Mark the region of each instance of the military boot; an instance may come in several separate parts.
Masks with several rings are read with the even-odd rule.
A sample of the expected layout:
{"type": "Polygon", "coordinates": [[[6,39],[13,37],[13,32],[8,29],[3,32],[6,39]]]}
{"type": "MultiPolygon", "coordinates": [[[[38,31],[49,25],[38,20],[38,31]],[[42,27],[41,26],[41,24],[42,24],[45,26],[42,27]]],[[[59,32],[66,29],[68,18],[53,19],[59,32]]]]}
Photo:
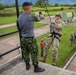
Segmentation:
{"type": "Polygon", "coordinates": [[[45,58],[44,56],[42,60],[39,61],[45,63],[46,63],[46,60],[47,56],[45,56],[45,58]]]}
{"type": "Polygon", "coordinates": [[[45,70],[45,69],[40,67],[37,65],[38,66],[34,66],[34,72],[37,72],[35,73],[40,72],[46,71],[45,70]]]}
{"type": "Polygon", "coordinates": [[[31,65],[28,63],[26,63],[26,70],[29,70],[31,65]]]}
{"type": "Polygon", "coordinates": [[[56,59],[53,59],[52,64],[52,66],[56,66],[56,59]]]}

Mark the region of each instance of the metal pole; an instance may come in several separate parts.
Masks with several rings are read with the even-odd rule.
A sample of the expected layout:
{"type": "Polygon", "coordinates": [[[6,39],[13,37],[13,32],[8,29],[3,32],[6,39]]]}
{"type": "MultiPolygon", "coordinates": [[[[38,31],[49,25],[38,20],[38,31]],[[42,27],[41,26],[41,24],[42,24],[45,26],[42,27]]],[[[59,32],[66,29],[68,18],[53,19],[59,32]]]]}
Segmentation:
{"type": "MultiPolygon", "coordinates": [[[[18,19],[19,15],[19,11],[18,0],[15,0],[16,6],[16,7],[17,19],[18,19]]],[[[20,42],[20,46],[21,44],[21,40],[22,36],[21,35],[21,31],[19,27],[18,21],[17,22],[17,27],[19,32],[20,42]]],[[[22,53],[22,59],[23,57],[23,51],[22,53]]],[[[22,46],[21,45],[21,47],[22,47],[22,46]]]]}
{"type": "Polygon", "coordinates": [[[16,6],[17,18],[19,17],[19,11],[18,0],[15,0],[16,6]]]}
{"type": "Polygon", "coordinates": [[[19,46],[15,48],[8,51],[4,53],[0,54],[0,59],[3,55],[4,56],[20,48],[22,46],[19,46]]]}
{"type": "MultiPolygon", "coordinates": [[[[16,8],[17,18],[18,20],[19,15],[19,11],[18,0],[15,0],[16,6],[16,8]]],[[[20,40],[20,45],[21,43],[21,33],[18,22],[17,20],[17,27],[19,32],[20,40]]]]}

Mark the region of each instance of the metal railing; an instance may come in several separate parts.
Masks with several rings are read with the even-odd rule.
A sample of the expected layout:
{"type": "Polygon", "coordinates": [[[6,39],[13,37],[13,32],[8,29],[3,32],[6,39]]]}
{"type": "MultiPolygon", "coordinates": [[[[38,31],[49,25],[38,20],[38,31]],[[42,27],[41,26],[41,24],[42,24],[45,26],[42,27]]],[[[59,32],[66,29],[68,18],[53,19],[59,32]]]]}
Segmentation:
{"type": "MultiPolygon", "coordinates": [[[[3,55],[4,56],[20,48],[22,47],[20,46],[17,47],[8,51],[4,53],[0,54],[0,59],[3,55]]],[[[13,34],[18,32],[18,30],[4,34],[0,35],[0,37],[9,36],[7,35],[13,34]]]]}
{"type": "MultiPolygon", "coordinates": [[[[17,26],[18,30],[4,34],[1,34],[0,37],[2,37],[15,33],[19,32],[20,44],[21,45],[21,36],[19,26],[17,21],[17,26]]],[[[4,53],[0,54],[0,59],[3,55],[4,56],[20,48],[21,46],[17,46],[17,47],[8,51],[4,53]]],[[[18,0],[15,0],[16,6],[17,18],[19,17],[19,11],[18,0]]]]}
{"type": "Polygon", "coordinates": [[[0,35],[0,37],[3,37],[8,35],[13,34],[18,32],[18,30],[15,30],[15,31],[3,34],[0,35]]]}
{"type": "MultiPolygon", "coordinates": [[[[12,52],[17,50],[18,49],[22,47],[20,46],[18,46],[8,51],[1,54],[0,53],[0,58],[1,58],[6,55],[12,52]]],[[[20,32],[17,30],[7,33],[3,34],[1,34],[0,37],[1,38],[15,33],[20,32]]],[[[22,57],[23,59],[23,55],[22,53],[22,57]]]]}
{"type": "Polygon", "coordinates": [[[3,55],[4,56],[20,48],[22,46],[19,46],[15,48],[8,51],[4,53],[0,54],[0,59],[3,55]]]}

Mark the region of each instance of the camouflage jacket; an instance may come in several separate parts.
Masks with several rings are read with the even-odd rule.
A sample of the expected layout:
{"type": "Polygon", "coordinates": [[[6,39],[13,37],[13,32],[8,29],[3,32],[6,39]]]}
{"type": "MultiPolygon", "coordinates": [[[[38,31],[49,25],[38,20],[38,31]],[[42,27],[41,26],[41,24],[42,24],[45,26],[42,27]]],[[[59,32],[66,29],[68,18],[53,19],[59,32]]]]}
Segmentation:
{"type": "Polygon", "coordinates": [[[52,35],[53,32],[58,34],[62,35],[62,28],[64,27],[65,23],[61,20],[58,22],[56,22],[55,20],[51,22],[50,28],[50,32],[52,35]]]}

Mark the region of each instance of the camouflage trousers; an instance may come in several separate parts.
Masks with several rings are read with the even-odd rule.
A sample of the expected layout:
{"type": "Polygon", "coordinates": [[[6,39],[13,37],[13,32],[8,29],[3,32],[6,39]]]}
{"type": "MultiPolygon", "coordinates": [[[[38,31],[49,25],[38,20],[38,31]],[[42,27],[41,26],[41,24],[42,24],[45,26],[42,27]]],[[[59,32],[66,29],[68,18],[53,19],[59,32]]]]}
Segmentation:
{"type": "Polygon", "coordinates": [[[71,40],[70,41],[70,46],[72,46],[74,41],[73,39],[71,40]]]}
{"type": "Polygon", "coordinates": [[[45,42],[44,52],[43,57],[47,56],[49,52],[49,50],[52,44],[53,47],[52,50],[52,59],[55,59],[56,61],[58,54],[58,48],[60,43],[59,39],[52,37],[51,37],[47,38],[47,40],[45,42]]]}
{"type": "Polygon", "coordinates": [[[35,38],[23,38],[21,39],[22,49],[23,55],[25,63],[29,63],[30,62],[30,58],[29,54],[31,54],[32,64],[35,65],[33,66],[38,65],[38,49],[37,42],[35,38]]]}
{"type": "Polygon", "coordinates": [[[76,43],[76,35],[74,38],[74,43],[76,43]]]}
{"type": "Polygon", "coordinates": [[[43,57],[43,48],[41,48],[41,57],[43,57]]]}

